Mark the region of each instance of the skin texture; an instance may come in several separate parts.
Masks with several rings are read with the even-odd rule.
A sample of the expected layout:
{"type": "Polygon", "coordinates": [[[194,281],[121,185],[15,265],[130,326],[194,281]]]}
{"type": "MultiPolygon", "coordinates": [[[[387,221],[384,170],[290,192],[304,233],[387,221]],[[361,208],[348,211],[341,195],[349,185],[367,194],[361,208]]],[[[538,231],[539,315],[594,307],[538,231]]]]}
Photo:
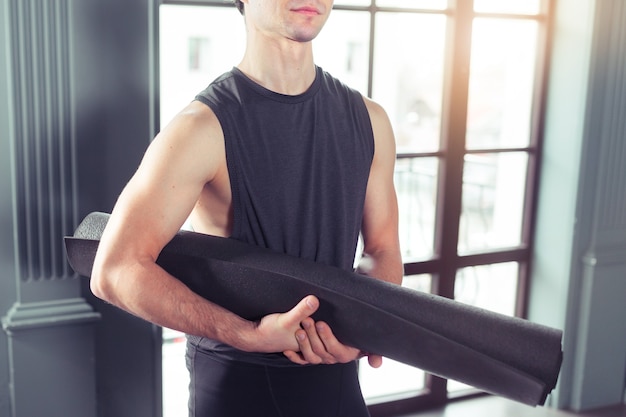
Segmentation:
{"type": "MultiPolygon", "coordinates": [[[[367,354],[371,366],[380,366],[383,358],[372,353],[365,353],[340,343],[326,323],[316,322],[310,317],[320,305],[315,296],[307,296],[290,311],[268,315],[258,322],[250,322],[197,295],[154,263],[161,251],[189,217],[197,232],[229,237],[232,229],[232,198],[225,154],[224,136],[220,124],[211,109],[198,102],[192,102],[177,115],[157,136],[148,148],[138,169],[120,195],[102,237],[92,272],[91,289],[95,295],[145,320],[190,334],[216,339],[245,351],[264,352],[282,352],[292,361],[300,364],[345,363],[367,354]]],[[[321,30],[332,8],[332,0],[244,0],[247,47],[238,69],[259,84],[278,93],[295,95],[305,92],[314,81],[315,73],[311,42],[321,30]]],[[[387,115],[378,104],[364,98],[372,123],[375,140],[375,151],[366,194],[363,225],[364,253],[358,272],[398,284],[402,281],[402,267],[398,239],[398,212],[393,180],[395,145],[393,133],[387,115]]]]}

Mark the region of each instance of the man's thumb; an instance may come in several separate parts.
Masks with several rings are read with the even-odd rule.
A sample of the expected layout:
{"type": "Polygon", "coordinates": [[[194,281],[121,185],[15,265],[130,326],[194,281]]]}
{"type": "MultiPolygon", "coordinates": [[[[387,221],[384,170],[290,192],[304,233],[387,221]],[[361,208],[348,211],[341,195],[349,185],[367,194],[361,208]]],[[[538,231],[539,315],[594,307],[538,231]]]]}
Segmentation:
{"type": "Polygon", "coordinates": [[[319,305],[319,300],[314,295],[310,295],[303,298],[291,311],[294,316],[293,318],[299,322],[304,319],[310,316],[318,309],[319,305]]]}

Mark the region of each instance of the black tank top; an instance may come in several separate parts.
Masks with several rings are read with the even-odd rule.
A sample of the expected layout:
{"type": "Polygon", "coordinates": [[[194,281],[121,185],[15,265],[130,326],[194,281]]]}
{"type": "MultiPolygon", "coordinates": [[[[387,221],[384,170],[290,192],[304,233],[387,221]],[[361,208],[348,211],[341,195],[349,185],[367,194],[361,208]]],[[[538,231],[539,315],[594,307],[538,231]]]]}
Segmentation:
{"type": "MultiPolygon", "coordinates": [[[[257,84],[235,68],[219,77],[195,98],[210,107],[216,115],[224,133],[227,163],[232,193],[233,217],[232,238],[288,254],[349,270],[353,268],[356,248],[362,220],[365,193],[374,151],[374,141],[370,118],[361,94],[345,85],[316,66],[316,79],[304,94],[293,96],[276,93],[257,84]]],[[[226,353],[227,349],[212,341],[204,341],[201,346],[226,353]]],[[[230,353],[233,358],[258,362],[258,355],[230,353]]]]}

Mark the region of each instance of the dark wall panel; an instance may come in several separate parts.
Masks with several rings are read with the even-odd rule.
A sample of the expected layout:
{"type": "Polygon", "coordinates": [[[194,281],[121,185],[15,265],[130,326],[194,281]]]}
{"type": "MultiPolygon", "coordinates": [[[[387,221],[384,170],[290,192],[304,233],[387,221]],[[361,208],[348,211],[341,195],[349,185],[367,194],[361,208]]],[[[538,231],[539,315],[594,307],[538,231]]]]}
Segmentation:
{"type": "Polygon", "coordinates": [[[160,415],[160,331],[154,327],[96,300],[89,292],[86,280],[76,276],[66,263],[62,237],[72,233],[79,220],[90,211],[111,209],[121,190],[135,170],[155,130],[155,88],[154,37],[156,0],[5,0],[0,3],[0,183],[0,314],[2,321],[0,336],[0,415],[19,417],[46,416],[152,417],[160,415]],[[48,390],[33,403],[36,387],[48,390]]]}
{"type": "MultiPolygon", "coordinates": [[[[82,0],[73,2],[73,71],[77,168],[78,173],[77,194],[77,211],[81,217],[92,211],[110,211],[122,189],[136,169],[155,131],[155,92],[154,31],[156,2],[152,0],[133,1],[121,0],[82,0]]],[[[160,329],[95,299],[89,292],[87,281],[83,279],[83,295],[102,317],[96,328],[95,342],[98,409],[98,417],[152,417],[161,415],[160,369],[161,353],[160,329]]]]}

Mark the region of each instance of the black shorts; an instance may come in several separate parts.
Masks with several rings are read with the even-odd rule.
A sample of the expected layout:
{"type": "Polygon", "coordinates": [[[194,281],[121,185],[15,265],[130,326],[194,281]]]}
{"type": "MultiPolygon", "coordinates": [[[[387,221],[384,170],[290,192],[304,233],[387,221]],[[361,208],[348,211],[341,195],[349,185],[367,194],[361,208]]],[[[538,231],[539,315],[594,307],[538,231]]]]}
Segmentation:
{"type": "Polygon", "coordinates": [[[190,372],[189,417],[368,417],[369,414],[361,393],[358,377],[356,360],[348,364],[283,367],[278,367],[245,363],[220,358],[193,345],[187,344],[187,366],[190,372]]]}

